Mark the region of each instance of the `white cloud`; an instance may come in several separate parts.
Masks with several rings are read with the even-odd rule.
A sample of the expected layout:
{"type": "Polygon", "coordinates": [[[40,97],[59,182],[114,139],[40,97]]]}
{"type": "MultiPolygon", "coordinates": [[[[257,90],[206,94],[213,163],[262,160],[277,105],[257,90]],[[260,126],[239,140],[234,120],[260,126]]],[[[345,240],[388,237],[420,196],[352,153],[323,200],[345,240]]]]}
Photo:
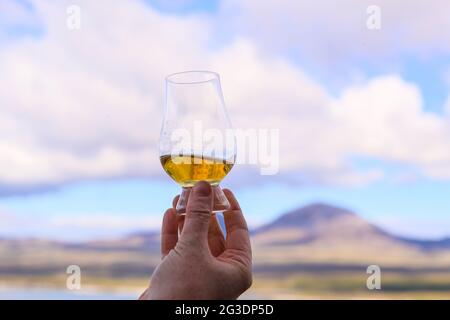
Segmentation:
{"type": "Polygon", "coordinates": [[[0,53],[0,103],[2,107],[0,119],[2,139],[1,145],[0,162],[8,168],[0,178],[4,184],[41,183],[56,183],[75,178],[113,176],[136,173],[150,174],[159,164],[155,155],[159,130],[162,101],[163,78],[165,74],[192,65],[192,57],[201,51],[196,46],[204,46],[201,39],[207,31],[200,19],[179,19],[160,16],[137,1],[130,3],[84,2],[80,4],[82,11],[82,29],[78,32],[71,32],[65,27],[66,7],[63,3],[36,1],[34,7],[45,24],[45,37],[14,42],[0,53]],[[177,58],[181,51],[183,59],[177,58]]]}
{"type": "Polygon", "coordinates": [[[325,183],[361,184],[383,177],[382,169],[376,167],[357,171],[351,160],[352,156],[364,156],[416,166],[423,174],[433,177],[450,178],[449,120],[424,112],[419,88],[395,75],[376,78],[357,85],[350,84],[338,97],[332,97],[323,86],[311,78],[296,65],[257,45],[253,39],[236,36],[223,47],[216,47],[213,17],[201,15],[177,16],[163,15],[139,2],[79,1],[82,15],[81,31],[71,31],[66,28],[66,2],[35,0],[36,13],[46,31],[42,37],[16,40],[1,49],[0,56],[0,166],[0,184],[14,186],[60,183],[78,179],[101,178],[135,175],[151,175],[162,172],[158,159],[157,144],[163,106],[163,76],[175,71],[194,69],[214,69],[222,75],[224,93],[234,124],[244,128],[280,128],[280,161],[282,173],[296,171],[308,176],[310,181],[325,183]]]}
{"type": "Polygon", "coordinates": [[[364,85],[351,87],[344,91],[340,97],[332,103],[336,119],[345,126],[342,135],[348,154],[356,154],[361,156],[374,157],[381,160],[413,165],[422,170],[423,174],[437,178],[450,178],[448,172],[450,161],[450,122],[443,117],[424,111],[420,91],[415,85],[406,82],[397,76],[386,76],[373,79],[364,85]],[[437,168],[444,169],[436,172],[437,168]]]}
{"type": "Polygon", "coordinates": [[[450,20],[447,13],[450,9],[450,2],[439,0],[424,1],[420,0],[411,0],[406,3],[402,1],[381,0],[374,2],[370,0],[346,0],[336,1],[328,0],[306,1],[276,0],[225,0],[221,8],[220,16],[231,28],[255,39],[268,50],[276,50],[282,53],[293,52],[325,66],[343,64],[348,68],[360,59],[373,64],[386,63],[387,58],[393,59],[399,58],[402,53],[424,56],[450,53],[450,20]],[[381,9],[381,29],[376,31],[367,30],[366,23],[369,16],[365,10],[374,3],[381,9]]]}
{"type": "Polygon", "coordinates": [[[381,170],[374,168],[358,173],[349,161],[352,156],[373,158],[385,161],[415,166],[424,174],[436,178],[450,178],[447,171],[450,167],[450,121],[433,113],[425,112],[420,91],[416,85],[406,82],[396,75],[381,76],[355,85],[350,85],[337,97],[331,97],[325,89],[304,74],[301,70],[284,60],[266,57],[248,42],[241,40],[214,55],[214,66],[223,76],[227,100],[236,124],[243,127],[250,125],[265,128],[280,128],[281,140],[281,165],[284,170],[301,170],[311,175],[315,181],[351,184],[359,184],[379,179],[383,174],[381,170]]]}

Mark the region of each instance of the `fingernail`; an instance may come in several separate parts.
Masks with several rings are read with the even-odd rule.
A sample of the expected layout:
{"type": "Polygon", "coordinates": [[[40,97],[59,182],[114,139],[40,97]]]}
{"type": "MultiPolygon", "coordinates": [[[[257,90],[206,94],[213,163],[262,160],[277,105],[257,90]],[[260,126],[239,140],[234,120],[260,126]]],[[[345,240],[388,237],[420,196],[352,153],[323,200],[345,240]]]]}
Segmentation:
{"type": "Polygon", "coordinates": [[[194,187],[193,191],[197,194],[201,196],[209,196],[211,192],[211,188],[210,184],[204,181],[199,181],[194,187]]]}

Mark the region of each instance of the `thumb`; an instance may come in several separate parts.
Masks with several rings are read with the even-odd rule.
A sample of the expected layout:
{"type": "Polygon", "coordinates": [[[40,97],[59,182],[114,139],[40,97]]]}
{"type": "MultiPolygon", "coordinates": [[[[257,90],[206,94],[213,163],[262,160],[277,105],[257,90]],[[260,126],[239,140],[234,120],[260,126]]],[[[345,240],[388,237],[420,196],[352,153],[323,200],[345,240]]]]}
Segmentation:
{"type": "Polygon", "coordinates": [[[189,196],[183,230],[180,238],[189,241],[198,241],[207,243],[208,228],[212,209],[212,204],[213,200],[212,193],[212,189],[209,183],[204,181],[200,181],[193,187],[189,196]]]}

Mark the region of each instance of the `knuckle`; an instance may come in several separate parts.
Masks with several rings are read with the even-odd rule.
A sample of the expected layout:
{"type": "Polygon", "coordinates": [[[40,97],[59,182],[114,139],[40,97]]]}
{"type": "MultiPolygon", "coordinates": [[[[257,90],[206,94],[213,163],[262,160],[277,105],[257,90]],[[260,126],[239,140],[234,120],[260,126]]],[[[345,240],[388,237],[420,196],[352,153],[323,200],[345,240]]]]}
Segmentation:
{"type": "Polygon", "coordinates": [[[211,213],[211,207],[206,204],[199,204],[195,206],[191,206],[187,208],[187,216],[191,218],[196,218],[209,220],[211,213]]]}

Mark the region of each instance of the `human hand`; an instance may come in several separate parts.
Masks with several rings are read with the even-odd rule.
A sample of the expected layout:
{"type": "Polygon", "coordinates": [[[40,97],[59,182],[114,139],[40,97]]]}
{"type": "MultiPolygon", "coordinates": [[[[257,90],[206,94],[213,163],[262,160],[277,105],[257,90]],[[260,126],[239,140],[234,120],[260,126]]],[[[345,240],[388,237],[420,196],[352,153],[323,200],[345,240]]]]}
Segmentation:
{"type": "Polygon", "coordinates": [[[173,208],[167,210],[164,216],[162,229],[161,246],[162,260],[153,273],[149,288],[141,295],[140,299],[236,299],[251,286],[252,281],[251,266],[252,262],[250,241],[247,225],[238,203],[231,191],[225,189],[224,192],[231,205],[231,209],[223,213],[226,227],[226,239],[225,239],[215,216],[211,214],[213,201],[211,186],[207,182],[201,181],[194,186],[188,200],[186,216],[179,216],[173,208]],[[182,232],[178,237],[179,227],[182,232]]]}

